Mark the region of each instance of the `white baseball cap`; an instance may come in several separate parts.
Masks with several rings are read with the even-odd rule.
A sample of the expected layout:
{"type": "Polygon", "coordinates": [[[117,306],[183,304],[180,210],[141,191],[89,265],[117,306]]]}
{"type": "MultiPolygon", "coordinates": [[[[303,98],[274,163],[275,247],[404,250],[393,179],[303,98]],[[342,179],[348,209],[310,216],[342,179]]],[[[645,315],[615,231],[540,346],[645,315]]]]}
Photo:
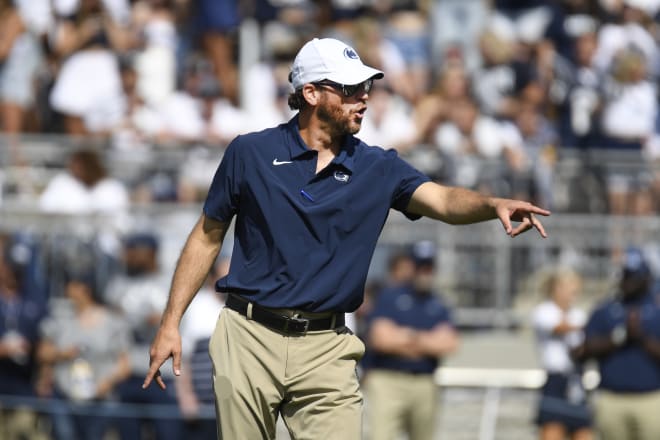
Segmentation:
{"type": "Polygon", "coordinates": [[[295,90],[300,89],[304,84],[316,82],[327,79],[336,83],[346,85],[353,85],[361,83],[371,78],[380,79],[384,76],[383,72],[363,64],[355,50],[341,41],[332,38],[314,39],[302,46],[294,61],[289,79],[295,90]]]}

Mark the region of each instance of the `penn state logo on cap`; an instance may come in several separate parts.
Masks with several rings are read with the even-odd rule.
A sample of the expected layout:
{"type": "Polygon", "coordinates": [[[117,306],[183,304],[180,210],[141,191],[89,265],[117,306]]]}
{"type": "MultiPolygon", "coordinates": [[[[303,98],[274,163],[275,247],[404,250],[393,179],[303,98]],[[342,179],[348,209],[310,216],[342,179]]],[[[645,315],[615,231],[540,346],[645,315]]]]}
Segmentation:
{"type": "Polygon", "coordinates": [[[357,60],[360,58],[359,57],[355,51],[355,50],[349,47],[346,47],[343,52],[344,56],[349,59],[357,60]]]}
{"type": "Polygon", "coordinates": [[[350,176],[348,174],[341,171],[335,171],[334,173],[334,177],[337,181],[345,183],[349,181],[350,176]]]}

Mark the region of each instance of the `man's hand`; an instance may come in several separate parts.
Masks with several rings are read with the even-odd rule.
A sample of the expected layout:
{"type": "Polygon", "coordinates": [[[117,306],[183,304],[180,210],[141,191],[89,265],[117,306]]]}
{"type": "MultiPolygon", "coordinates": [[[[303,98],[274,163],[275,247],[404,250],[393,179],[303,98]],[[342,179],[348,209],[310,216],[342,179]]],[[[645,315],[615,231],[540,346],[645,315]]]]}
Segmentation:
{"type": "Polygon", "coordinates": [[[497,216],[504,226],[506,233],[512,237],[522,234],[533,227],[536,228],[542,237],[546,238],[547,235],[541,222],[535,216],[535,214],[546,216],[550,215],[550,211],[538,207],[528,202],[506,199],[493,199],[493,203],[497,216]],[[511,222],[514,221],[522,223],[513,229],[511,222]]]}
{"type": "Polygon", "coordinates": [[[175,326],[161,325],[150,349],[150,366],[142,387],[143,389],[147,388],[154,379],[161,389],[166,389],[166,386],[160,374],[159,369],[168,358],[173,357],[173,371],[176,376],[180,376],[181,362],[181,339],[178,328],[175,326]]]}

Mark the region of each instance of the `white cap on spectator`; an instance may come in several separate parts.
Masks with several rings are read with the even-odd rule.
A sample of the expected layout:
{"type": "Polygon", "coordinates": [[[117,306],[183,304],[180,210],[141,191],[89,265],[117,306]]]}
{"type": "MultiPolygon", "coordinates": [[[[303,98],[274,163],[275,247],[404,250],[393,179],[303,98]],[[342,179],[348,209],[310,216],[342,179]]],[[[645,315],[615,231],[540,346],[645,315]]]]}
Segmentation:
{"type": "Polygon", "coordinates": [[[301,88],[304,84],[316,82],[327,79],[336,83],[347,85],[355,85],[372,78],[379,79],[384,76],[383,72],[363,64],[355,50],[341,41],[330,38],[319,39],[315,38],[304,45],[296,55],[289,78],[295,90],[301,88]]]}

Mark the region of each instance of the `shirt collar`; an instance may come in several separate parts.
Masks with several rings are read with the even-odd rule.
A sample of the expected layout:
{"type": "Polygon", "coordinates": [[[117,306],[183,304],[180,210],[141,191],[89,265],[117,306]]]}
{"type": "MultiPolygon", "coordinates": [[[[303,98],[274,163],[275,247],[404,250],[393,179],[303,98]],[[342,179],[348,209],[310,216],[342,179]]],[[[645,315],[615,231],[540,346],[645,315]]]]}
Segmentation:
{"type": "MultiPolygon", "coordinates": [[[[291,138],[291,141],[288,146],[291,159],[295,159],[311,151],[312,151],[306,144],[300,135],[298,121],[298,116],[297,114],[287,123],[287,128],[291,138]]],[[[354,169],[354,156],[356,148],[355,148],[359,140],[353,136],[347,136],[343,146],[338,155],[335,157],[331,163],[342,166],[347,170],[352,173],[354,169]]]]}
{"type": "Polygon", "coordinates": [[[290,142],[288,142],[288,146],[290,154],[290,159],[295,159],[312,150],[307,147],[307,146],[301,136],[298,127],[298,116],[297,114],[292,118],[290,119],[287,125],[287,130],[290,135],[290,142]]]}

